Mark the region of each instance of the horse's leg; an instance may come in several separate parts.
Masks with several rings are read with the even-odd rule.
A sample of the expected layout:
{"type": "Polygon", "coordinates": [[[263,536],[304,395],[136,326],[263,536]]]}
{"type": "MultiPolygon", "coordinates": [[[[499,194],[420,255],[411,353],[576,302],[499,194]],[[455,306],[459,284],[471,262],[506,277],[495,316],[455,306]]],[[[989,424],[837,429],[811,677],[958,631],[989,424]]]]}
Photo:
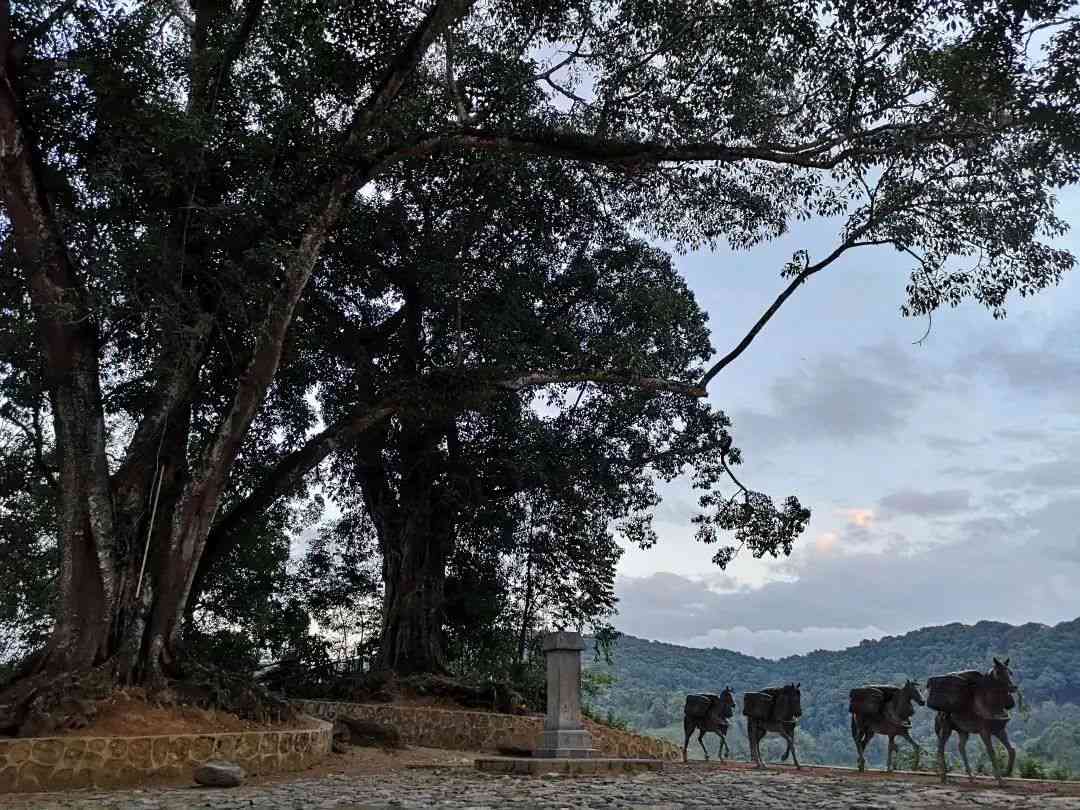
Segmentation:
{"type": "Polygon", "coordinates": [[[970,734],[959,729],[957,730],[958,740],[958,746],[962,761],[970,781],[974,781],[974,776],[970,767],[966,751],[966,747],[970,734]]]}
{"type": "Polygon", "coordinates": [[[758,768],[765,768],[761,752],[760,745],[761,741],[768,731],[762,725],[755,723],[754,727],[752,744],[755,760],[758,768]]]}
{"type": "Polygon", "coordinates": [[[895,756],[898,750],[895,741],[895,735],[890,734],[888,737],[886,772],[893,772],[895,765],[895,756]]]}
{"type": "Polygon", "coordinates": [[[999,786],[1003,786],[1003,783],[994,748],[989,725],[984,723],[979,733],[990,759],[994,774],[995,779],[999,786]]]}
{"type": "Polygon", "coordinates": [[[938,762],[940,775],[942,784],[946,784],[947,776],[945,761],[945,746],[952,732],[951,724],[948,719],[939,714],[935,719],[935,729],[938,739],[938,762]]]}
{"type": "Polygon", "coordinates": [[[873,728],[869,726],[862,728],[860,739],[860,770],[865,770],[865,751],[874,737],[875,736],[875,732],[873,728]]]}
{"type": "Polygon", "coordinates": [[[702,726],[699,732],[699,743],[704,753],[705,759],[707,762],[709,758],[707,750],[703,740],[704,735],[706,732],[706,728],[702,726]]]}
{"type": "Polygon", "coordinates": [[[1002,742],[1008,754],[1008,762],[1004,776],[1011,777],[1015,760],[1016,751],[1009,741],[1006,728],[1003,724],[1001,727],[993,732],[993,735],[1002,742]]]}
{"type": "Polygon", "coordinates": [[[690,739],[694,730],[694,724],[688,719],[684,717],[684,725],[685,737],[683,749],[683,762],[687,763],[688,759],[687,750],[690,739]]]}
{"type": "Polygon", "coordinates": [[[717,733],[720,738],[720,745],[718,749],[718,760],[722,762],[724,759],[725,752],[729,752],[725,734],[718,732],[717,733]]]}
{"type": "Polygon", "coordinates": [[[781,733],[787,738],[788,746],[788,750],[790,751],[794,765],[798,771],[802,769],[798,761],[795,746],[795,730],[793,727],[790,732],[782,727],[781,728],[781,733]]]}
{"type": "Polygon", "coordinates": [[[791,755],[792,751],[791,745],[789,740],[789,743],[784,753],[781,758],[780,762],[786,762],[789,756],[791,755]]]}
{"type": "Polygon", "coordinates": [[[852,734],[857,753],[857,767],[860,772],[865,772],[865,761],[864,754],[866,743],[864,730],[859,727],[853,714],[852,721],[852,734]]]}
{"type": "Polygon", "coordinates": [[[911,737],[909,732],[905,731],[900,736],[908,742],[913,748],[917,752],[921,752],[921,746],[911,737]]]}

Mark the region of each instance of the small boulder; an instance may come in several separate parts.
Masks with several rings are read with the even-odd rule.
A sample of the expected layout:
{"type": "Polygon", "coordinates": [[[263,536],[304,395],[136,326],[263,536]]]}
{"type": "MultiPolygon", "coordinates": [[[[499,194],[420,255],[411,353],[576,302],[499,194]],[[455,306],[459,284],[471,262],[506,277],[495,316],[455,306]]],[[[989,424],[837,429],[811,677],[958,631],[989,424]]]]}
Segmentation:
{"type": "Polygon", "coordinates": [[[196,783],[210,787],[236,787],[241,785],[245,774],[242,768],[238,764],[221,761],[211,761],[199,766],[194,773],[194,779],[196,783]]]}
{"type": "Polygon", "coordinates": [[[350,735],[348,741],[351,745],[364,746],[376,746],[391,749],[399,749],[404,747],[399,733],[396,728],[371,721],[340,717],[339,722],[349,729],[350,735]]]}
{"type": "Polygon", "coordinates": [[[336,754],[347,754],[350,750],[350,746],[346,743],[334,738],[332,745],[332,752],[336,754]]]}

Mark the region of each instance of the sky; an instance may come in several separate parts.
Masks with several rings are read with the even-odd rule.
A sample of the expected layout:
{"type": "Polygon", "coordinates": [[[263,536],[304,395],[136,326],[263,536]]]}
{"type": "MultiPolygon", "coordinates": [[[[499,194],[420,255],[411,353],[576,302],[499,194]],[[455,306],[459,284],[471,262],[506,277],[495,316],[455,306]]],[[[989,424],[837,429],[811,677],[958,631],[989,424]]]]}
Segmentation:
{"type": "MultiPolygon", "coordinates": [[[[698,496],[681,480],[667,486],[655,519],[661,543],[647,551],[629,547],[619,565],[617,629],[632,635],[694,647],[722,647],[769,658],[848,646],[929,625],[989,620],[1054,624],[1080,615],[1080,420],[1080,269],[1066,276],[1062,284],[1030,299],[1012,299],[1005,321],[975,303],[936,313],[926,340],[927,320],[900,316],[910,264],[890,247],[853,252],[809,281],[780,311],[745,353],[710,385],[710,400],[734,419],[733,435],[745,458],[738,475],[745,484],[780,499],[794,493],[814,514],[790,558],[757,560],[741,555],[723,572],[710,561],[715,549],[694,541],[691,520],[698,496]]],[[[781,289],[780,268],[796,249],[807,248],[813,260],[831,249],[836,233],[821,222],[804,224],[782,239],[749,252],[703,250],[676,257],[677,265],[710,318],[714,347],[721,353],[733,346],[781,289]]],[[[1058,242],[1080,256],[1080,188],[1061,193],[1059,210],[1076,231],[1058,242]]]]}

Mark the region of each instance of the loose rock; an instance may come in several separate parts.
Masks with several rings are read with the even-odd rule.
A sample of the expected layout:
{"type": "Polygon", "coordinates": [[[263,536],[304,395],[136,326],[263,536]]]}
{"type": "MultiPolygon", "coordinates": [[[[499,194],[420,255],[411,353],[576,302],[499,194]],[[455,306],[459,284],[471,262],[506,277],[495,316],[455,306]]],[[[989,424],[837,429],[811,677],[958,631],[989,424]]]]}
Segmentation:
{"type": "Polygon", "coordinates": [[[239,765],[232,763],[220,761],[212,761],[199,766],[194,773],[194,779],[198,784],[210,787],[237,787],[242,784],[245,773],[239,765]]]}

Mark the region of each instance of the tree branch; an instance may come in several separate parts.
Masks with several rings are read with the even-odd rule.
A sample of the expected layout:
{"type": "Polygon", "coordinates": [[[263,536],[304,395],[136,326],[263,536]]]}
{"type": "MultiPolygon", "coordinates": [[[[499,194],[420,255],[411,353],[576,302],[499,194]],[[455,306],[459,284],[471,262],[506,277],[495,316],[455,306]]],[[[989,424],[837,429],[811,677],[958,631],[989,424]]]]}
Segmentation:
{"type": "Polygon", "coordinates": [[[19,44],[21,48],[28,48],[39,39],[45,36],[54,25],[68,15],[74,8],[79,0],[67,0],[55,8],[43,21],[29,31],[21,40],[19,44]]]}
{"type": "Polygon", "coordinates": [[[745,351],[768,322],[779,310],[782,306],[807,279],[829,266],[847,251],[855,247],[873,245],[891,244],[892,240],[880,240],[858,241],[858,236],[869,230],[869,224],[855,231],[857,235],[841,244],[822,260],[807,267],[796,276],[759,318],[749,331],[735,347],[709,368],[698,384],[705,389],[716,375],[745,351]]]}
{"type": "Polygon", "coordinates": [[[191,13],[183,8],[183,0],[170,0],[170,4],[175,14],[190,32],[195,31],[195,20],[191,13]]]}
{"type": "MultiPolygon", "coordinates": [[[[211,510],[205,507],[219,498],[225,477],[246,436],[247,430],[276,374],[285,337],[298,301],[306,286],[325,241],[337,223],[350,195],[373,168],[367,165],[358,172],[352,168],[343,171],[324,188],[322,203],[318,212],[307,224],[295,251],[285,267],[282,286],[271,302],[261,326],[251,359],[239,382],[232,404],[216,430],[212,441],[204,455],[190,501],[182,518],[195,524],[195,536],[210,528],[206,522],[211,510]]],[[[396,98],[401,88],[436,38],[473,4],[474,0],[438,0],[389,66],[377,88],[354,117],[345,147],[353,148],[360,144],[396,98]]]]}
{"type": "Polygon", "coordinates": [[[517,391],[527,388],[555,384],[590,382],[599,385],[605,385],[636,389],[645,392],[658,392],[673,393],[698,398],[704,397],[706,393],[704,385],[688,384],[662,378],[643,376],[631,370],[582,368],[553,372],[539,371],[502,379],[494,382],[493,387],[509,391],[517,391]]]}
{"type": "Polygon", "coordinates": [[[242,21],[224,49],[216,80],[210,90],[207,111],[207,116],[212,116],[222,91],[228,84],[232,66],[242,53],[250,38],[264,5],[264,0],[248,0],[244,10],[242,21]]]}
{"type": "Polygon", "coordinates": [[[875,159],[888,156],[899,149],[888,141],[935,142],[944,136],[987,135],[986,129],[962,128],[947,133],[913,124],[884,124],[876,127],[830,138],[792,145],[773,143],[757,146],[733,146],[709,141],[672,144],[666,142],[612,139],[574,132],[543,130],[527,133],[474,129],[465,129],[443,135],[424,137],[410,143],[396,145],[382,154],[381,159],[388,162],[411,157],[424,157],[457,148],[552,157],[628,169],[677,162],[715,162],[729,163],[753,160],[812,169],[832,169],[850,159],[875,159]]]}

